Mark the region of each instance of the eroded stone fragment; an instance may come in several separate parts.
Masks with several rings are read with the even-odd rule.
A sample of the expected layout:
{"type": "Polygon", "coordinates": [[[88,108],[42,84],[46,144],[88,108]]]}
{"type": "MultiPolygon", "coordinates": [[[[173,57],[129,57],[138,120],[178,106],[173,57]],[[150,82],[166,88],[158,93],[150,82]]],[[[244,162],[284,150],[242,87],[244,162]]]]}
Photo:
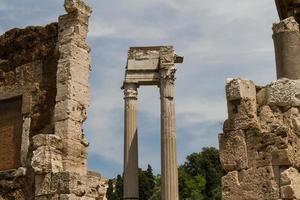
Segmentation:
{"type": "Polygon", "coordinates": [[[273,32],[275,33],[288,32],[292,31],[299,32],[299,25],[295,19],[294,17],[291,17],[287,18],[283,20],[278,23],[274,23],[273,26],[273,32]]]}
{"type": "Polygon", "coordinates": [[[285,107],[283,106],[291,107],[295,107],[300,106],[300,81],[298,80],[291,80],[283,78],[273,82],[269,85],[267,87],[268,98],[267,103],[269,104],[267,105],[285,107]]]}
{"type": "Polygon", "coordinates": [[[243,132],[244,131],[238,130],[240,131],[234,131],[224,134],[220,134],[219,136],[220,148],[220,160],[223,167],[226,171],[231,171],[244,169],[248,167],[247,149],[245,140],[245,136],[243,132]]]}
{"type": "Polygon", "coordinates": [[[297,169],[291,167],[281,173],[281,198],[284,199],[300,199],[300,174],[297,169]]]}
{"type": "Polygon", "coordinates": [[[226,88],[226,92],[227,100],[230,101],[242,99],[247,98],[252,99],[256,99],[256,90],[255,86],[253,82],[249,80],[245,80],[238,78],[234,78],[232,79],[228,79],[227,81],[226,88]]]}

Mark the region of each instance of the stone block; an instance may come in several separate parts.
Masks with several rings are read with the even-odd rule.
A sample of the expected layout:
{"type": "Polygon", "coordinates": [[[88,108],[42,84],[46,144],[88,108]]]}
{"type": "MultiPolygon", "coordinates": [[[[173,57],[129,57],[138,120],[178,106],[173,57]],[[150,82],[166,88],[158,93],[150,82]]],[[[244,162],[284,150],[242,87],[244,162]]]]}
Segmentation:
{"type": "Polygon", "coordinates": [[[75,121],[71,119],[66,119],[68,120],[57,121],[55,124],[55,134],[64,139],[71,139],[75,140],[80,141],[84,138],[82,127],[82,123],[75,121]]]}
{"type": "Polygon", "coordinates": [[[83,175],[85,175],[87,172],[87,158],[77,157],[70,155],[68,155],[63,158],[63,167],[65,171],[67,171],[77,173],[83,175]]]}
{"type": "Polygon", "coordinates": [[[289,152],[287,148],[285,149],[277,149],[272,152],[272,155],[273,165],[280,166],[291,166],[293,162],[293,151],[291,155],[290,153],[292,152],[289,152]]]}
{"type": "Polygon", "coordinates": [[[221,163],[223,167],[226,171],[231,171],[244,169],[248,167],[247,147],[246,145],[244,132],[240,130],[238,131],[234,131],[224,134],[220,134],[219,137],[220,159],[221,163]]]}
{"type": "Polygon", "coordinates": [[[59,36],[61,40],[60,39],[60,44],[64,44],[68,43],[65,41],[73,41],[74,39],[78,40],[82,40],[83,41],[86,43],[85,39],[87,38],[88,28],[88,26],[84,24],[80,24],[76,23],[78,24],[69,24],[68,27],[64,27],[60,29],[59,36]]]}
{"type": "Polygon", "coordinates": [[[63,146],[61,138],[57,135],[51,134],[41,134],[34,136],[32,139],[32,145],[34,149],[36,149],[43,146],[51,147],[58,150],[62,150],[63,146]]]}
{"type": "Polygon", "coordinates": [[[87,107],[83,105],[76,101],[72,100],[64,100],[57,103],[55,107],[55,121],[60,121],[64,120],[71,119],[78,122],[84,122],[87,116],[87,107]]]}
{"type": "Polygon", "coordinates": [[[160,57],[159,50],[147,49],[141,48],[143,49],[130,49],[129,54],[128,52],[127,70],[157,70],[159,66],[159,61],[160,57]]]}
{"type": "Polygon", "coordinates": [[[246,170],[229,172],[227,175],[222,178],[222,200],[254,200],[261,199],[276,200],[280,199],[279,193],[279,189],[275,175],[275,173],[272,167],[264,167],[260,168],[253,168],[246,170]]]}
{"type": "Polygon", "coordinates": [[[243,99],[247,98],[248,99],[255,99],[256,101],[256,90],[255,86],[253,82],[249,80],[243,80],[239,78],[235,78],[231,79],[228,79],[227,81],[226,88],[226,92],[227,100],[230,101],[243,99]]]}
{"type": "Polygon", "coordinates": [[[257,104],[261,106],[264,105],[268,104],[267,103],[267,96],[268,98],[267,93],[267,89],[265,88],[260,89],[257,93],[256,97],[257,101],[257,104]]]}
{"type": "Polygon", "coordinates": [[[85,196],[87,197],[94,198],[99,198],[99,196],[103,194],[103,191],[100,189],[104,189],[103,185],[103,181],[101,180],[101,176],[95,175],[95,173],[93,174],[92,175],[89,171],[87,178],[87,188],[85,196]]]}
{"type": "Polygon", "coordinates": [[[290,167],[282,172],[281,175],[281,198],[284,199],[300,199],[300,174],[297,169],[290,167]]]}
{"type": "Polygon", "coordinates": [[[259,125],[257,117],[257,113],[256,100],[254,99],[244,98],[244,99],[228,101],[227,105],[228,107],[228,122],[227,127],[229,130],[250,129],[259,128],[259,125]]]}
{"type": "Polygon", "coordinates": [[[76,101],[84,105],[88,106],[89,104],[89,87],[80,83],[76,81],[68,80],[69,81],[61,82],[57,83],[57,92],[56,101],[60,101],[64,100],[69,99],[76,101]]]}
{"type": "Polygon", "coordinates": [[[52,177],[52,183],[51,187],[55,194],[75,194],[76,196],[81,197],[85,195],[87,187],[86,188],[87,180],[86,176],[81,176],[81,175],[77,173],[67,172],[68,171],[64,172],[54,173],[52,177]]]}
{"type": "MultiPolygon", "coordinates": [[[[85,67],[88,67],[90,63],[91,57],[89,53],[86,49],[80,48],[75,44],[73,42],[71,43],[67,43],[59,46],[60,56],[60,61],[64,61],[62,60],[67,59],[73,58],[71,59],[78,59],[82,61],[83,62],[87,63],[87,66],[85,67]]],[[[84,67],[83,65],[82,67],[84,67]]]]}
{"type": "Polygon", "coordinates": [[[65,144],[64,154],[63,159],[63,166],[65,171],[68,171],[78,173],[84,175],[88,174],[87,173],[87,147],[79,141],[75,141],[70,139],[66,139],[65,144]]]}
{"type": "Polygon", "coordinates": [[[34,170],[36,174],[44,174],[53,172],[57,172],[62,171],[63,168],[62,163],[62,152],[53,147],[46,146],[42,146],[33,151],[33,155],[31,163],[31,165],[34,170]]]}
{"type": "Polygon", "coordinates": [[[268,105],[274,106],[287,107],[296,107],[300,106],[300,80],[291,80],[283,78],[273,82],[269,85],[267,86],[268,94],[268,99],[267,101],[268,105]]]}
{"type": "Polygon", "coordinates": [[[81,65],[81,63],[76,62],[72,62],[72,60],[68,60],[65,62],[60,62],[58,66],[57,78],[57,82],[64,83],[68,83],[67,81],[71,81],[73,82],[68,82],[71,83],[76,82],[82,85],[87,87],[89,85],[88,83],[90,70],[89,67],[89,62],[88,62],[83,65],[81,65]]]}
{"type": "Polygon", "coordinates": [[[274,34],[285,32],[289,32],[291,31],[295,32],[299,32],[299,25],[295,19],[294,17],[290,17],[288,18],[287,18],[283,20],[278,23],[273,24],[273,30],[274,34]]]}
{"type": "Polygon", "coordinates": [[[73,155],[71,156],[86,158],[87,156],[87,146],[80,140],[68,139],[64,139],[64,150],[62,151],[68,155],[73,155]]]}
{"type": "Polygon", "coordinates": [[[38,199],[43,199],[43,195],[46,200],[45,196],[47,196],[53,194],[53,191],[51,190],[52,180],[52,174],[50,173],[46,174],[40,175],[35,175],[35,196],[37,197],[41,197],[38,199]]]}

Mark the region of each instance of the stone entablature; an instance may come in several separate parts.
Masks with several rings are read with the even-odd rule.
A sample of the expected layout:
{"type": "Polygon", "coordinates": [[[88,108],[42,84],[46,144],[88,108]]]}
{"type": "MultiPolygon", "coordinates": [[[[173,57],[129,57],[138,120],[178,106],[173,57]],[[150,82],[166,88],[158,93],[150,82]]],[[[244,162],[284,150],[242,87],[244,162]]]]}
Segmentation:
{"type": "Polygon", "coordinates": [[[140,85],[160,85],[161,75],[162,68],[168,68],[168,66],[172,66],[168,70],[172,70],[175,75],[175,69],[174,64],[183,62],[183,57],[179,56],[175,54],[172,46],[150,46],[148,47],[131,47],[128,52],[128,57],[126,69],[125,76],[124,84],[129,83],[140,85]]]}
{"type": "MultiPolygon", "coordinates": [[[[18,169],[13,168],[0,171],[0,200],[16,199],[20,200],[69,199],[88,200],[104,198],[106,182],[102,180],[101,176],[94,173],[89,173],[87,169],[87,151],[88,143],[83,133],[82,126],[87,116],[87,108],[89,104],[89,85],[88,80],[90,69],[90,49],[86,41],[88,30],[88,21],[92,10],[81,0],[65,0],[65,7],[67,14],[59,17],[58,23],[53,23],[43,27],[28,27],[24,29],[13,29],[0,36],[0,102],[12,102],[16,99],[20,100],[20,111],[5,111],[14,113],[20,112],[22,128],[20,134],[21,142],[18,169]]],[[[8,124],[0,120],[0,129],[8,124]]]]}
{"type": "Polygon", "coordinates": [[[280,20],[284,20],[286,18],[293,16],[297,19],[298,22],[300,22],[300,1],[298,0],[275,0],[276,5],[278,13],[280,20]]]}

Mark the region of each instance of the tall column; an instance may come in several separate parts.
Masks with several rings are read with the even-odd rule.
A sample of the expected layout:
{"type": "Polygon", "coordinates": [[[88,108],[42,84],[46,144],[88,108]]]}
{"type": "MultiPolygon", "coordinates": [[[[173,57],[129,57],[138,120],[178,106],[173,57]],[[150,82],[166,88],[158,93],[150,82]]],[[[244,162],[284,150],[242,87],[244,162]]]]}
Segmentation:
{"type": "Polygon", "coordinates": [[[137,126],[137,114],[136,110],[137,98],[137,84],[129,84],[125,83],[124,88],[125,111],[124,116],[124,131],[125,129],[124,136],[124,195],[124,199],[129,200],[134,200],[139,199],[138,182],[138,149],[137,126]]]}
{"type": "Polygon", "coordinates": [[[161,104],[161,171],[162,175],[161,180],[161,200],[178,200],[178,181],[177,158],[176,135],[176,121],[175,110],[174,89],[175,71],[177,70],[172,65],[168,67],[160,70],[161,78],[160,82],[161,104]]]}
{"type": "Polygon", "coordinates": [[[273,25],[273,36],[275,51],[276,64],[277,74],[277,78],[300,79],[300,34],[299,25],[293,17],[288,17],[290,18],[285,19],[278,23],[273,25]]]}

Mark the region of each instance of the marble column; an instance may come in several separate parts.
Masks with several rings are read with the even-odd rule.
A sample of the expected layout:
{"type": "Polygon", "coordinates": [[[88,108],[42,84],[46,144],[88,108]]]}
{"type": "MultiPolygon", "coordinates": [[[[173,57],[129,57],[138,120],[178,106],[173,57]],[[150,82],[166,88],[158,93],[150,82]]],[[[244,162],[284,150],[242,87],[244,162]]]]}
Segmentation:
{"type": "Polygon", "coordinates": [[[123,199],[130,200],[134,200],[139,199],[138,182],[138,147],[137,124],[137,113],[136,109],[137,99],[137,84],[129,84],[125,83],[124,86],[125,114],[124,112],[124,172],[124,194],[123,199]]]}
{"type": "Polygon", "coordinates": [[[176,70],[174,66],[167,67],[169,68],[159,70],[161,77],[160,84],[161,106],[161,174],[162,172],[161,181],[161,199],[166,200],[178,200],[178,181],[177,158],[176,135],[176,118],[175,111],[174,88],[175,72],[176,70]]]}
{"type": "Polygon", "coordinates": [[[278,79],[282,78],[295,79],[300,79],[300,36],[299,25],[293,17],[290,17],[276,24],[273,24],[273,38],[275,50],[276,65],[277,77],[278,79]]]}

